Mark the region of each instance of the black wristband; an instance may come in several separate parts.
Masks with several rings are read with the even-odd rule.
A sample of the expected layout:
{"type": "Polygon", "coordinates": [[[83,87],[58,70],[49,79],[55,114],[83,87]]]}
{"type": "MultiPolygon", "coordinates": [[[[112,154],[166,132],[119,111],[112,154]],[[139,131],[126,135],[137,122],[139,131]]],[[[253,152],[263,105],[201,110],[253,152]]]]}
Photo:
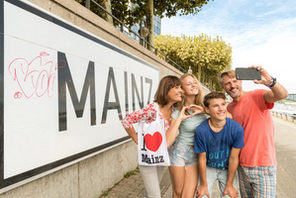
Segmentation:
{"type": "Polygon", "coordinates": [[[272,77],[270,78],[272,78],[272,82],[270,84],[266,85],[267,87],[271,88],[275,85],[277,81],[276,78],[272,77]]]}

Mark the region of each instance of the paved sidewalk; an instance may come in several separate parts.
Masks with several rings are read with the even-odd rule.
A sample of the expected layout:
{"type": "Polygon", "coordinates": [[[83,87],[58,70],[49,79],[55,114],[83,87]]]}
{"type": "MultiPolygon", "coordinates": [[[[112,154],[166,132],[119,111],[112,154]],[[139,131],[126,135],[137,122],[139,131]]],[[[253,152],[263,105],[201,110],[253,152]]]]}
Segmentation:
{"type": "MultiPolygon", "coordinates": [[[[124,178],[117,184],[112,188],[110,190],[106,196],[100,196],[103,198],[144,198],[145,189],[144,186],[140,173],[138,172],[137,174],[129,176],[128,178],[124,178]]],[[[163,177],[160,186],[161,186],[161,190],[162,198],[171,198],[172,196],[172,188],[170,182],[169,172],[168,169],[165,169],[163,177]]],[[[215,187],[214,185],[213,193],[211,197],[216,198],[220,197],[219,194],[218,186],[218,182],[217,181],[215,187]]],[[[235,184],[237,189],[238,189],[238,185],[237,180],[235,180],[235,184]]]]}
{"type": "MultiPolygon", "coordinates": [[[[296,159],[295,154],[296,150],[296,146],[295,142],[296,138],[296,125],[280,119],[274,118],[274,122],[276,130],[275,139],[277,154],[278,167],[277,180],[277,197],[282,198],[282,197],[289,198],[295,197],[296,191],[296,179],[295,181],[296,174],[295,170],[296,164],[296,159]]],[[[102,197],[105,198],[143,198],[145,189],[142,180],[140,173],[135,174],[137,175],[132,175],[129,177],[122,180],[109,191],[107,196],[102,197]]],[[[168,169],[166,169],[161,183],[162,198],[171,198],[172,192],[169,175],[168,169]]],[[[213,191],[212,198],[216,198],[220,197],[219,195],[218,186],[217,181],[213,191]]],[[[237,189],[239,189],[238,184],[237,178],[236,177],[234,184],[237,189]]]]}
{"type": "MultiPolygon", "coordinates": [[[[110,190],[106,196],[100,196],[103,198],[143,198],[144,196],[145,190],[143,182],[140,173],[138,172],[137,174],[129,176],[128,178],[124,178],[117,184],[112,188],[110,190]]],[[[169,173],[168,169],[165,169],[163,177],[161,183],[161,187],[162,197],[165,198],[170,198],[171,196],[171,187],[170,182],[169,173]]]]}

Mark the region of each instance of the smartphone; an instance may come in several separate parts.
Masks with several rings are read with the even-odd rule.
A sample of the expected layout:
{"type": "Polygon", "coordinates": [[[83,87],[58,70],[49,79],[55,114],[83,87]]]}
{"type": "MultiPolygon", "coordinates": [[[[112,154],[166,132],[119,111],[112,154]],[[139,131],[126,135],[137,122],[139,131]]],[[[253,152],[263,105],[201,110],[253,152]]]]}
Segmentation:
{"type": "Polygon", "coordinates": [[[256,69],[257,68],[236,68],[235,71],[236,75],[236,79],[239,80],[261,80],[261,71],[256,69]]]}

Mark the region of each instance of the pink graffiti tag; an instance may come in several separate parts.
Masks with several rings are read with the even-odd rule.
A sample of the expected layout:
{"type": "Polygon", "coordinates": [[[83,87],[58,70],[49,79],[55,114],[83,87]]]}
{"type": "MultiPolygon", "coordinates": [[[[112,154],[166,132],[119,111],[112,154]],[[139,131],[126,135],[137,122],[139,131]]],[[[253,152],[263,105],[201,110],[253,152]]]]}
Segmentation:
{"type": "Polygon", "coordinates": [[[14,95],[14,99],[18,99],[24,96],[29,99],[34,95],[41,97],[47,94],[48,97],[52,97],[54,94],[56,78],[56,73],[57,67],[54,61],[45,61],[46,57],[49,57],[49,54],[45,52],[41,52],[40,55],[34,58],[30,61],[24,58],[16,58],[9,64],[8,69],[9,72],[12,77],[13,81],[17,83],[20,90],[16,91],[14,95]]]}

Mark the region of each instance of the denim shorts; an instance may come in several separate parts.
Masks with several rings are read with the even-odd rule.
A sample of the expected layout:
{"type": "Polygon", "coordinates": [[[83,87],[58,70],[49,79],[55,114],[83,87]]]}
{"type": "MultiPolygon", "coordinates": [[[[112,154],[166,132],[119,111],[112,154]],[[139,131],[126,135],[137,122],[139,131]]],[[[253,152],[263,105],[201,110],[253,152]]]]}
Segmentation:
{"type": "Polygon", "coordinates": [[[192,146],[190,145],[185,144],[177,140],[176,141],[169,149],[169,154],[171,165],[172,166],[181,166],[198,164],[198,156],[194,151],[193,144],[192,146]]]}

